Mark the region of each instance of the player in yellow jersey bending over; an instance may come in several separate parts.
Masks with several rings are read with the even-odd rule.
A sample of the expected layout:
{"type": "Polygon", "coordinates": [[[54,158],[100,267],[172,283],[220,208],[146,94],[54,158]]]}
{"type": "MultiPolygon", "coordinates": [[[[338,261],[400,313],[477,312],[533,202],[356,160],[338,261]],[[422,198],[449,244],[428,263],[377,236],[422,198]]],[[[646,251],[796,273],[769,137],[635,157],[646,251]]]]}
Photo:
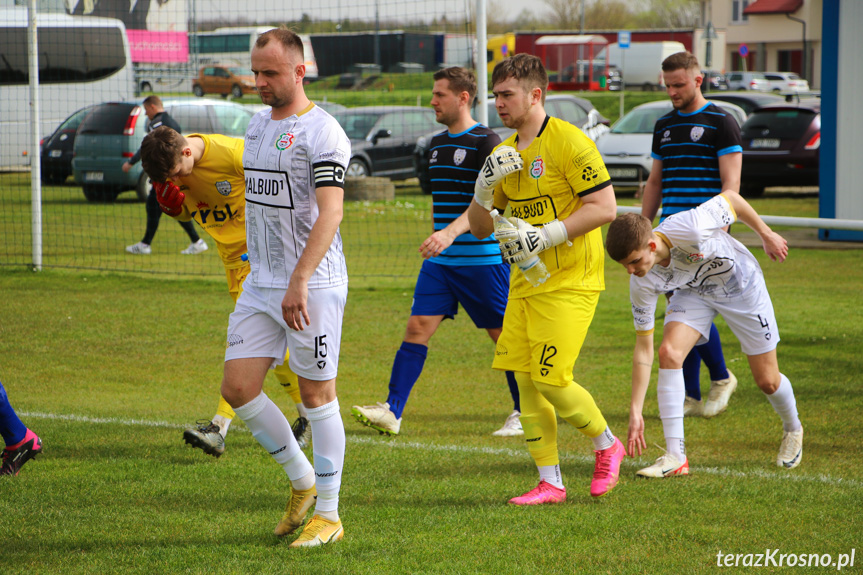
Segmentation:
{"type": "MultiPolygon", "coordinates": [[[[230,294],[235,303],[242,290],[243,282],[251,269],[246,257],[245,204],[245,183],[242,162],[244,140],[220,135],[191,134],[186,137],[167,127],[160,127],[146,136],[141,147],[143,168],[153,181],[158,201],[163,213],[182,221],[195,220],[215,241],[225,268],[230,294]]],[[[199,422],[199,427],[184,430],[184,438],[187,443],[217,457],[225,451],[224,439],[235,413],[221,396],[217,412],[211,421],[199,422]]],[[[306,447],[311,436],[311,429],[300,396],[297,377],[289,368],[286,356],[285,362],[274,370],[277,379],[290,395],[300,415],[293,425],[292,430],[301,447],[306,447]]]]}
{"type": "Polygon", "coordinates": [[[543,106],[549,78],[539,58],[520,53],[495,65],[492,78],[496,109],[504,125],[517,130],[487,157],[476,183],[474,200],[467,210],[472,234],[481,239],[493,232],[492,207],[501,212],[510,206],[514,228],[495,231],[505,262],[516,264],[538,255],[551,276],[537,287],[528,283],[517,265],[512,265],[508,300],[501,334],[496,345],[493,369],[514,371],[520,395],[522,425],[528,448],[538,468],[540,479],[538,487],[510,500],[511,505],[529,505],[564,502],[566,494],[560,473],[557,439],[557,414],[592,440],[596,461],[590,492],[595,497],[604,495],[617,485],[620,464],[624,457],[624,446],[612,433],[590,393],[573,380],[573,369],[594,314],[600,293],[604,288],[604,258],[600,226],[615,219],[616,203],[608,172],[593,142],[575,126],[548,116],[543,106]]]}

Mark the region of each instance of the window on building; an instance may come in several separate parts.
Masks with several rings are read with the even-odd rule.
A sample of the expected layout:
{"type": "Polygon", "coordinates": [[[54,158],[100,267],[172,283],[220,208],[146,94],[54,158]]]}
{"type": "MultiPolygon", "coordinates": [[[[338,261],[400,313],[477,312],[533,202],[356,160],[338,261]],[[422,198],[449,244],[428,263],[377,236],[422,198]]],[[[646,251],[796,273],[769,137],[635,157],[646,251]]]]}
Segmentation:
{"type": "Polygon", "coordinates": [[[744,14],[744,10],[749,6],[751,0],[732,0],[732,23],[738,24],[748,22],[748,16],[744,14]]]}

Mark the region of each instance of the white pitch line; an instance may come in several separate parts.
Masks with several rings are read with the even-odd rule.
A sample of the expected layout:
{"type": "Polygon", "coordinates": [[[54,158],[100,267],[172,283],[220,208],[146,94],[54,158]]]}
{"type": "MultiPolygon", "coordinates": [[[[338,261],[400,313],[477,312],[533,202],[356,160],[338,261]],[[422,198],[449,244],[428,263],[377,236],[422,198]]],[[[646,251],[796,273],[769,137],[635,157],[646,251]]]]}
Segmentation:
{"type": "MultiPolygon", "coordinates": [[[[527,448],[521,449],[423,443],[393,439],[347,435],[347,441],[354,444],[386,446],[395,449],[408,449],[446,453],[456,453],[494,455],[529,459],[527,448]]],[[[784,472],[771,472],[760,470],[740,471],[719,467],[699,467],[693,468],[694,473],[745,479],[749,478],[801,482],[810,482],[855,488],[863,488],[863,482],[857,480],[840,478],[825,475],[809,476],[792,471],[784,472]]],[[[39,412],[20,412],[20,417],[70,421],[80,423],[86,423],[152,427],[172,429],[186,429],[189,425],[137,419],[99,418],[67,414],[55,414],[39,412]]],[[[561,454],[560,459],[564,461],[573,461],[581,463],[592,463],[594,458],[575,454],[561,454]]],[[[631,468],[641,468],[650,462],[639,459],[626,458],[622,465],[631,468]]],[[[248,428],[232,425],[232,432],[248,433],[248,428]]]]}

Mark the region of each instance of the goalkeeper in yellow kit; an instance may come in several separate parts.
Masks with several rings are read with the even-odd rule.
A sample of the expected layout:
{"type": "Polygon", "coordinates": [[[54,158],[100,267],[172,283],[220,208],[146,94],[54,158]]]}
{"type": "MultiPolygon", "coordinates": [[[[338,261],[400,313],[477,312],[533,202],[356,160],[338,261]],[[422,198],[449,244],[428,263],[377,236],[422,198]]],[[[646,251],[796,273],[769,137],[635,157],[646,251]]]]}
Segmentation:
{"type": "Polygon", "coordinates": [[[620,440],[614,436],[589,391],[573,380],[573,370],[605,282],[600,226],[614,219],[616,203],[609,175],[593,142],[575,127],[546,113],[544,106],[548,77],[540,59],[534,56],[519,53],[495,65],[492,78],[496,109],[504,125],[517,131],[488,155],[476,182],[474,199],[467,211],[472,234],[481,239],[493,232],[492,208],[511,209],[513,228],[495,231],[506,263],[516,264],[537,255],[551,276],[538,286],[530,285],[516,265],[512,266],[509,297],[495,353],[493,369],[514,371],[520,395],[521,421],[528,449],[536,464],[540,480],[537,487],[508,501],[514,505],[535,505],[565,502],[566,492],[560,470],[557,440],[557,415],[592,440],[596,460],[589,494],[598,498],[616,487],[625,450],[620,440]]]}
{"type": "MultiPolygon", "coordinates": [[[[215,241],[224,265],[230,294],[235,303],[243,288],[243,282],[251,269],[246,257],[245,202],[245,181],[242,161],[244,141],[240,139],[219,135],[191,134],[184,136],[169,127],[160,127],[146,135],[141,147],[142,165],[153,183],[159,205],[164,213],[181,221],[195,220],[215,241]]],[[[198,421],[198,427],[184,430],[184,441],[218,458],[225,450],[224,439],[235,413],[224,398],[220,397],[217,413],[211,420],[198,421]]],[[[299,416],[292,426],[293,433],[301,447],[306,447],[311,437],[311,429],[300,396],[297,377],[289,368],[286,356],[285,362],[274,369],[276,378],[289,394],[297,407],[299,416]]]]}

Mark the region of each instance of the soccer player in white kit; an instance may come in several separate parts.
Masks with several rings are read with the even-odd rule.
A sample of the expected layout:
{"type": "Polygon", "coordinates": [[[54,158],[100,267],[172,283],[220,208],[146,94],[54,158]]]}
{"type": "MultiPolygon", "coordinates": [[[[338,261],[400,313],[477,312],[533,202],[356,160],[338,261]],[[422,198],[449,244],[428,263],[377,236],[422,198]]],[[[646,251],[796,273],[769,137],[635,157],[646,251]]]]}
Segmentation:
{"type": "Polygon", "coordinates": [[[782,420],[784,432],[776,464],[787,469],[795,467],[801,462],[803,431],[791,382],[779,370],[776,351],[779,335],[772,303],[758,262],[746,248],[723,229],[738,219],[754,230],[762,240],[765,251],[772,260],[784,261],[788,252],[786,241],[768,227],[749,204],[739,194],[724,192],[694,209],[672,215],[653,230],[647,217],[636,214],[624,214],[611,223],[607,234],[606,247],[610,257],[625,267],[630,276],[630,297],[637,336],[632,369],[632,395],[627,449],[631,457],[645,449],[643,407],[653,361],[653,331],[657,297],[674,290],[667,306],[662,342],[659,350],[658,403],[667,449],[655,464],[636,472],[639,476],[659,478],[689,474],[689,464],[684,445],[683,420],[684,380],[682,362],[693,346],[709,337],[711,322],[720,314],[740,342],[755,381],[782,420]]]}
{"type": "Polygon", "coordinates": [[[338,506],[346,439],[336,394],[336,380],[343,315],[347,292],[347,273],[339,227],[342,218],[345,169],[350,157],[350,141],[335,119],[307,99],[302,85],[305,71],[302,40],[288,29],[274,29],[261,34],[251,52],[251,65],[262,102],[272,107],[252,118],[245,136],[243,163],[246,181],[246,229],[250,271],[229,322],[222,394],[258,441],[284,469],[290,481],[292,493],[285,512],[274,532],[280,537],[295,532],[304,522],[308,511],[315,505],[315,513],[291,547],[316,546],[340,540],[344,536],[338,506]],[[289,366],[298,377],[301,396],[312,428],[314,468],[301,450],[282,411],[261,391],[267,370],[284,359],[286,348],[290,350],[289,366]]]}

